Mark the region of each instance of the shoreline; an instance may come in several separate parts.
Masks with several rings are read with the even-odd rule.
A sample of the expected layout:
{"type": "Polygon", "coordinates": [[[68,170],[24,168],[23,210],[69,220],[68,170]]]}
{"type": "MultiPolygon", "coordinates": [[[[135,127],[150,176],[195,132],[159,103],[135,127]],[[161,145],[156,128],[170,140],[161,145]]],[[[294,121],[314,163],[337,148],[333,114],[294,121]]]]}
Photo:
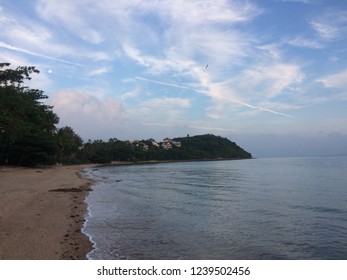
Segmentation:
{"type": "Polygon", "coordinates": [[[0,167],[0,260],[86,260],[89,252],[93,249],[93,245],[88,236],[82,232],[88,207],[85,200],[91,190],[93,181],[84,177],[81,173],[84,168],[98,166],[94,164],[74,165],[28,168],[16,167],[0,167]]]}
{"type": "Polygon", "coordinates": [[[101,164],[98,166],[104,166],[123,165],[127,165],[146,164],[151,164],[170,163],[176,163],[195,162],[200,162],[219,161],[228,161],[241,160],[245,160],[256,159],[252,157],[253,158],[223,158],[203,159],[197,159],[177,160],[156,160],[128,161],[113,161],[110,163],[101,164]]]}

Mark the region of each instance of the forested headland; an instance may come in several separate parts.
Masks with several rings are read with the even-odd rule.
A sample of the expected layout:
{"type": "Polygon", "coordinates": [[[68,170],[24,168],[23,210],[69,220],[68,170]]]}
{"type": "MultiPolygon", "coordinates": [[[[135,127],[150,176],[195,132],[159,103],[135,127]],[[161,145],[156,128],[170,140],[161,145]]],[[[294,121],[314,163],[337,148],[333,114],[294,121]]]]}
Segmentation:
{"type": "Polygon", "coordinates": [[[239,159],[252,158],[251,154],[226,138],[210,134],[195,136],[190,136],[168,139],[158,142],[152,139],[133,141],[122,141],[112,137],[109,141],[97,140],[84,142],[80,136],[69,126],[58,128],[59,118],[54,112],[52,106],[46,105],[43,101],[48,98],[42,90],[25,87],[24,82],[31,79],[32,74],[40,74],[34,66],[22,66],[12,69],[9,63],[0,63],[0,165],[13,165],[24,166],[47,165],[59,163],[69,164],[92,163],[109,163],[113,161],[178,160],[228,159],[239,159]]]}

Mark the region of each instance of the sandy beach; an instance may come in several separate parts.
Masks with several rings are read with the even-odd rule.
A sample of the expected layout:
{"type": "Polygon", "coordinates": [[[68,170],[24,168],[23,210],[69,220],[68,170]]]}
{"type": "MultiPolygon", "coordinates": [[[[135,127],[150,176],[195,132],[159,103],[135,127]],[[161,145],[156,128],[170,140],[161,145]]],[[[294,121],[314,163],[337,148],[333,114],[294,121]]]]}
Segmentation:
{"type": "Polygon", "coordinates": [[[82,165],[78,166],[59,166],[44,168],[22,168],[0,167],[0,260],[46,260],[69,259],[86,259],[86,254],[92,249],[92,245],[88,238],[81,231],[87,209],[84,199],[89,193],[92,182],[80,176],[80,171],[87,166],[82,165]]]}

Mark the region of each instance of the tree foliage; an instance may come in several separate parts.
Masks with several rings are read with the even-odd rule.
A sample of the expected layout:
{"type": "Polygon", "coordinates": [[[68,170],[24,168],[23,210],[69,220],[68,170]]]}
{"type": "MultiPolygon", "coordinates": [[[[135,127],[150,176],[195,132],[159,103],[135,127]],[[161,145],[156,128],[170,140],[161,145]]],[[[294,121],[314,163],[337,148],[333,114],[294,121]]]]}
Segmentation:
{"type": "Polygon", "coordinates": [[[151,140],[143,140],[138,142],[147,145],[149,149],[144,149],[142,145],[138,144],[133,144],[115,139],[111,139],[107,142],[100,140],[87,142],[81,151],[81,154],[84,160],[97,163],[109,163],[112,161],[133,161],[156,160],[198,160],[221,159],[241,159],[250,158],[253,156],[235,143],[230,141],[226,138],[209,134],[190,137],[175,138],[172,140],[181,142],[181,147],[174,147],[167,150],[153,145],[151,140]]]}
{"type": "Polygon", "coordinates": [[[74,130],[70,127],[67,126],[62,128],[58,129],[56,136],[57,140],[57,161],[61,163],[67,163],[71,164],[73,163],[77,163],[81,160],[78,158],[78,154],[81,148],[82,148],[83,142],[82,138],[74,132],[74,130]]]}
{"type": "Polygon", "coordinates": [[[173,139],[182,143],[182,147],[176,151],[176,157],[179,157],[179,159],[222,159],[238,159],[251,158],[252,155],[240,147],[234,142],[222,137],[209,134],[201,135],[189,137],[190,136],[173,139]]]}
{"type": "Polygon", "coordinates": [[[57,115],[53,113],[51,106],[43,104],[42,100],[47,98],[41,90],[27,88],[23,86],[23,81],[30,78],[29,74],[40,72],[34,67],[18,67],[15,69],[10,69],[8,63],[0,63],[0,164],[8,163],[18,165],[34,165],[40,163],[48,163],[53,162],[56,148],[55,139],[56,125],[59,119],[57,115]]]}
{"type": "Polygon", "coordinates": [[[146,154],[141,147],[137,147],[129,144],[126,142],[113,138],[106,142],[99,140],[91,141],[91,140],[84,144],[83,148],[80,154],[81,158],[85,161],[96,163],[109,163],[112,161],[128,161],[147,160],[146,154]]]}

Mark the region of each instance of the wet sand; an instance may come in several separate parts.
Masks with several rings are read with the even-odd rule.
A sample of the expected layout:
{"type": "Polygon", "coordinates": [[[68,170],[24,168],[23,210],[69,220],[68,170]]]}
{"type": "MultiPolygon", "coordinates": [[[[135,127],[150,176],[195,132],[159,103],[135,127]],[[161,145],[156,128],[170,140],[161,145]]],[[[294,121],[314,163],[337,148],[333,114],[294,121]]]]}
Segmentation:
{"type": "Polygon", "coordinates": [[[80,172],[91,165],[80,165],[76,166],[59,166],[44,168],[22,168],[0,167],[0,260],[47,260],[70,259],[86,259],[86,254],[92,250],[92,245],[88,238],[81,232],[87,210],[87,206],[84,201],[90,190],[93,181],[81,177],[80,172]]]}

